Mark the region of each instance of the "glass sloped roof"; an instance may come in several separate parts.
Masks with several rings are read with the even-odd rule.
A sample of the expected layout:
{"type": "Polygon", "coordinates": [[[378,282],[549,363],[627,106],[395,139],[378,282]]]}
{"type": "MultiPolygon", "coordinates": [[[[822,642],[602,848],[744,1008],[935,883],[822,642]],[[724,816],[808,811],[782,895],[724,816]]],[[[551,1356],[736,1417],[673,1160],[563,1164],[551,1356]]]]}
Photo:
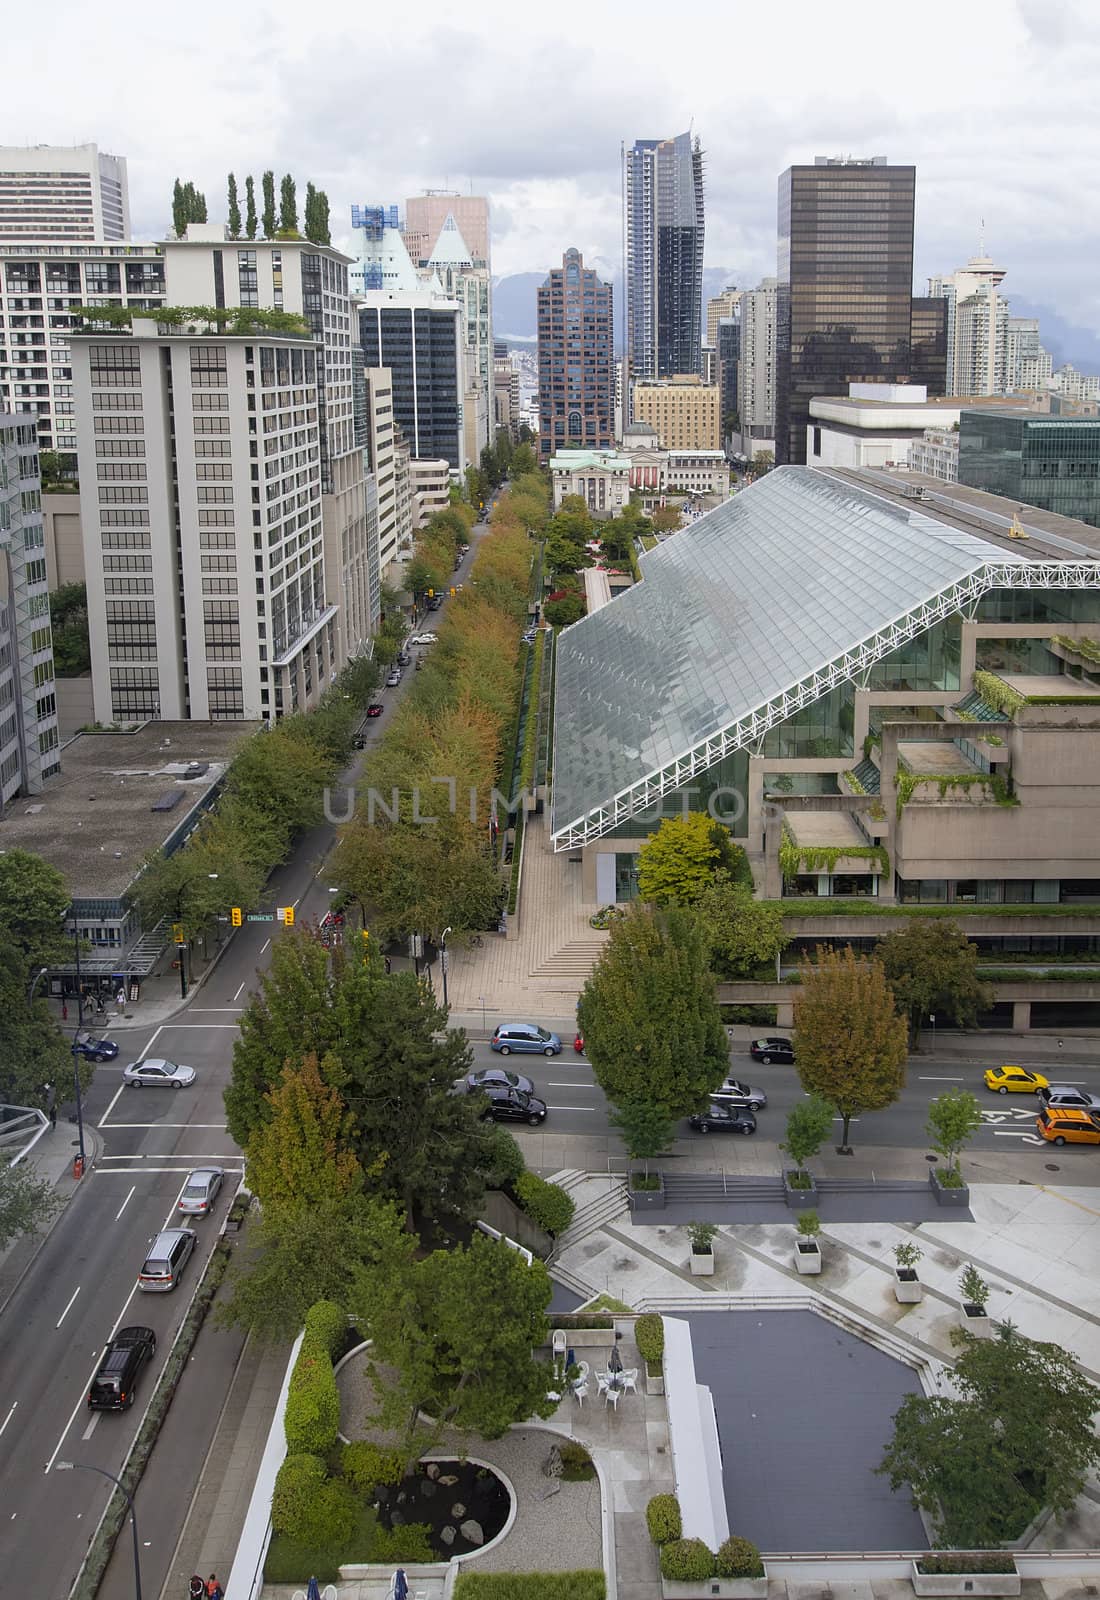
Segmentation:
{"type": "Polygon", "coordinates": [[[1024,562],[1025,558],[927,516],[915,505],[901,505],[802,466],[775,470],[645,557],[643,581],[561,635],[557,651],[553,823],[557,833],[782,693],[990,562],[1024,562]]]}

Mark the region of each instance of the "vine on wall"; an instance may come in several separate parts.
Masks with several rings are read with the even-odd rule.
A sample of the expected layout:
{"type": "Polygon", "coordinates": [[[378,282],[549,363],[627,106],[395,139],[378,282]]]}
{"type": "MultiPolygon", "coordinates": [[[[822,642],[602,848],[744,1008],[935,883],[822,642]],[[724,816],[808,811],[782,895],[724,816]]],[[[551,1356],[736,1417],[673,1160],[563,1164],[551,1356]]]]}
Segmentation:
{"type": "Polygon", "coordinates": [[[952,791],[965,791],[977,786],[981,786],[985,798],[992,799],[999,805],[1012,806],[1019,804],[1017,797],[1011,793],[1005,778],[1000,773],[944,774],[919,774],[898,772],[896,779],[896,815],[900,819],[903,807],[908,803],[920,786],[935,783],[938,788],[938,797],[942,802],[952,791]]]}
{"type": "Polygon", "coordinates": [[[889,857],[884,845],[803,846],[798,844],[785,826],[779,849],[779,861],[784,880],[791,883],[800,873],[834,872],[839,860],[867,860],[877,863],[881,874],[889,873],[889,857]]]}
{"type": "Polygon", "coordinates": [[[973,680],[975,689],[987,705],[1008,717],[1012,717],[1027,704],[1027,699],[1004,680],[994,673],[980,669],[975,671],[973,680]]]}

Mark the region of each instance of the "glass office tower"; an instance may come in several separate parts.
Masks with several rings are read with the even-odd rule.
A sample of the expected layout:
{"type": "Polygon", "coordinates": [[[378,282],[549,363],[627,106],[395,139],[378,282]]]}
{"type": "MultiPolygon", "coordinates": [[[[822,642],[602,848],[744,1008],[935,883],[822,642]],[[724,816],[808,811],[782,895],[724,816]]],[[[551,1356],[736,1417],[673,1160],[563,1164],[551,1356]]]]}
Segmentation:
{"type": "Polygon", "coordinates": [[[702,284],[704,232],[703,155],[699,140],[686,133],[667,140],[639,140],[624,152],[623,190],[626,300],[626,347],[630,379],[642,381],[701,371],[702,284]]]}
{"type": "Polygon", "coordinates": [[[982,408],[962,411],[960,420],[959,483],[1007,497],[1026,507],[1037,507],[1100,527],[1100,418],[1020,413],[982,408]]]}
{"type": "Polygon", "coordinates": [[[813,166],[792,166],[779,179],[776,365],[776,462],[804,464],[810,398],[822,395],[847,395],[849,382],[904,382],[910,376],[915,167],[887,165],[884,156],[859,160],[817,158],[813,166]]]}

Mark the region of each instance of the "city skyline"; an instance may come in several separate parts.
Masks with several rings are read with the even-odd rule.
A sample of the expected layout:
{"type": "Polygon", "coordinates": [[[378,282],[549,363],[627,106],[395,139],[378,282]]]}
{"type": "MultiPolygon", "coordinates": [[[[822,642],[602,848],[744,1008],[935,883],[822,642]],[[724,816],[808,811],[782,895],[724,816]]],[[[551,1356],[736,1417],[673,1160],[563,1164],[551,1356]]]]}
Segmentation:
{"type": "MultiPolygon", "coordinates": [[[[533,30],[491,3],[455,26],[435,0],[403,20],[401,35],[375,39],[340,0],[326,11],[326,50],[306,50],[297,17],[217,14],[218,57],[203,47],[203,23],[216,24],[205,0],[199,1],[184,39],[167,22],[101,56],[94,20],[65,7],[61,19],[70,46],[99,64],[54,107],[24,74],[7,95],[4,140],[61,143],[91,139],[129,159],[134,237],[163,237],[173,180],[192,178],[221,215],[226,168],[308,172],[332,199],[335,244],[344,245],[346,207],[369,190],[406,195],[441,186],[488,195],[492,203],[494,269],[500,275],[547,271],[571,243],[606,277],[620,264],[619,153],[621,143],[653,130],[693,128],[707,152],[707,267],[749,284],[774,273],[776,181],[785,167],[823,155],[880,153],[918,169],[915,286],[973,254],[984,219],[987,248],[1009,269],[1009,295],[1056,308],[1075,325],[1100,333],[1100,296],[1090,271],[1100,225],[1088,138],[1100,115],[1088,94],[1089,66],[1100,59],[1100,17],[1081,0],[996,8],[986,0],[961,9],[930,0],[919,29],[895,38],[867,0],[849,0],[842,16],[798,4],[781,46],[764,16],[744,18],[728,33],[717,5],[704,5],[691,36],[700,48],[728,40],[731,64],[745,66],[733,101],[724,75],[671,73],[651,45],[648,2],[632,14],[636,27],[614,32],[619,69],[607,75],[598,58],[539,49],[533,30]],[[163,117],[164,94],[188,83],[186,127],[163,117]],[[898,52],[903,43],[908,81],[921,84],[920,94],[897,94],[898,52]],[[373,85],[370,129],[357,116],[366,73],[373,85]]],[[[44,16],[26,22],[27,59],[43,80],[57,31],[44,16]]]]}

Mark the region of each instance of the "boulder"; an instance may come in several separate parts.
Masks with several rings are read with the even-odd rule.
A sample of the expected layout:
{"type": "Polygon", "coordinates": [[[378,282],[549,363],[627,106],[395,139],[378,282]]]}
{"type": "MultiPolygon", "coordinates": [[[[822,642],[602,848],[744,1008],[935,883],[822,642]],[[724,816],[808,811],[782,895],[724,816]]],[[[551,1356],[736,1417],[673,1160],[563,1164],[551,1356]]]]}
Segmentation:
{"type": "Polygon", "coordinates": [[[465,1517],[466,1509],[465,1505],[461,1502],[457,1502],[451,1506],[451,1515],[456,1522],[465,1517]]]}
{"type": "Polygon", "coordinates": [[[458,1476],[454,1474],[439,1475],[438,1482],[444,1486],[453,1486],[459,1482],[458,1476]]]}
{"type": "Polygon", "coordinates": [[[461,1523],[459,1530],[462,1537],[470,1544],[479,1545],[484,1544],[484,1534],[480,1524],[475,1519],[470,1519],[461,1523]]]}
{"type": "Polygon", "coordinates": [[[440,1535],[441,1540],[446,1546],[450,1546],[454,1543],[456,1536],[456,1530],[454,1526],[448,1525],[442,1528],[440,1535]]]}
{"type": "Polygon", "coordinates": [[[438,1463],[431,1462],[426,1465],[426,1476],[430,1479],[434,1480],[438,1478],[440,1471],[438,1463]]]}

